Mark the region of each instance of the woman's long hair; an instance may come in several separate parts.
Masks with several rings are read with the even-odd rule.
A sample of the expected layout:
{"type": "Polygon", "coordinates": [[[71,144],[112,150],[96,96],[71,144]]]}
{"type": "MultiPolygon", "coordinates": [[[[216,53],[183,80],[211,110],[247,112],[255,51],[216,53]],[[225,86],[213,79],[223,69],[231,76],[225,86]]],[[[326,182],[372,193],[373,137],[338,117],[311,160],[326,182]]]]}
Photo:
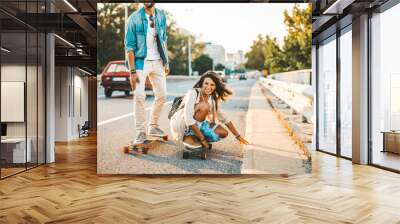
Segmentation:
{"type": "Polygon", "coordinates": [[[220,77],[217,73],[211,71],[207,71],[202,75],[200,79],[194,86],[194,88],[202,88],[205,78],[209,78],[212,79],[216,86],[216,88],[212,94],[211,94],[216,103],[216,109],[218,108],[218,104],[219,100],[226,101],[229,97],[229,96],[233,94],[233,92],[227,88],[220,77]]]}

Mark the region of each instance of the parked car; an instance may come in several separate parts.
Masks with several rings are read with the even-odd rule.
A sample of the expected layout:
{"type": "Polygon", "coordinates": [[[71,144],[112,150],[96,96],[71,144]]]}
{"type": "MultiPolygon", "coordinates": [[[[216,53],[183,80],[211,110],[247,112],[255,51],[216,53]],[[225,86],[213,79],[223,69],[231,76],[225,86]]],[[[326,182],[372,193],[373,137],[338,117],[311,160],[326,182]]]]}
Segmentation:
{"type": "Polygon", "coordinates": [[[245,74],[243,73],[239,75],[239,80],[247,80],[247,78],[245,74]]]}
{"type": "MultiPolygon", "coordinates": [[[[123,91],[127,97],[129,96],[131,91],[130,80],[130,74],[128,70],[125,65],[125,63],[122,59],[121,61],[110,61],[105,68],[101,76],[101,84],[104,88],[104,92],[106,97],[111,97],[114,91],[123,91]]],[[[147,78],[145,84],[145,90],[152,90],[152,86],[148,77],[147,78]]]]}

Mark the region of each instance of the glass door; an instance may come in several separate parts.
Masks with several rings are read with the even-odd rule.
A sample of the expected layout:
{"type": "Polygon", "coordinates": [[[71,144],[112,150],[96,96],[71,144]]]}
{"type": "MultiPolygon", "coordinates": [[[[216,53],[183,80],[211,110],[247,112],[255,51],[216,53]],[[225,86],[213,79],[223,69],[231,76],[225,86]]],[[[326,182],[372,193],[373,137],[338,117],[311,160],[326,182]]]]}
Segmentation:
{"type": "Polygon", "coordinates": [[[336,97],[337,93],[336,88],[336,78],[337,74],[336,69],[336,35],[333,35],[318,46],[318,58],[317,56],[318,63],[318,108],[318,149],[329,153],[336,154],[336,135],[336,97]]]}

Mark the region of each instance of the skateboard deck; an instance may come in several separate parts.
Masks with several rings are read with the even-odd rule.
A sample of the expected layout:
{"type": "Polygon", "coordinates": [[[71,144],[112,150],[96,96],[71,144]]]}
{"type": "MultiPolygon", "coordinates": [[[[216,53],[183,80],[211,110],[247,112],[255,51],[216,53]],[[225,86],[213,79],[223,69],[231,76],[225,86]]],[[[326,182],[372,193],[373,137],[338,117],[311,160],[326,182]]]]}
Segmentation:
{"type": "Polygon", "coordinates": [[[189,155],[199,155],[202,160],[205,160],[207,157],[208,151],[212,149],[212,144],[209,144],[209,148],[201,147],[202,148],[192,149],[185,147],[185,148],[183,152],[183,159],[187,159],[191,156],[189,155]]]}
{"type": "Polygon", "coordinates": [[[151,145],[157,142],[166,142],[168,141],[168,137],[167,135],[165,136],[159,136],[161,137],[155,136],[150,136],[143,142],[145,143],[133,144],[132,142],[128,145],[123,147],[123,150],[125,154],[136,154],[138,153],[147,154],[149,149],[153,146],[151,145]]]}

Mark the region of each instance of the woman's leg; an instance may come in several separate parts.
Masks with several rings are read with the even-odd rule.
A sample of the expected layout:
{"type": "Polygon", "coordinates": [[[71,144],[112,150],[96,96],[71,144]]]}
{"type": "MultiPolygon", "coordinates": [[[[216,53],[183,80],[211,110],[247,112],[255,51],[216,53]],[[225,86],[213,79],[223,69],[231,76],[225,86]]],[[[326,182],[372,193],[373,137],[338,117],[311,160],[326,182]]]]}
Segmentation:
{"type": "Polygon", "coordinates": [[[217,126],[214,130],[215,133],[221,138],[226,138],[228,135],[228,131],[226,129],[219,125],[217,125],[217,126]]]}
{"type": "Polygon", "coordinates": [[[190,145],[195,146],[200,146],[200,144],[194,136],[188,135],[189,136],[184,136],[183,141],[184,142],[190,145]]]}
{"type": "MultiPolygon", "coordinates": [[[[199,122],[203,122],[206,118],[209,112],[209,104],[204,102],[200,102],[202,103],[198,103],[195,107],[195,110],[194,119],[199,122]]],[[[197,139],[195,136],[189,135],[188,136],[184,136],[183,141],[191,145],[197,145],[199,144],[197,139]]]]}
{"type": "Polygon", "coordinates": [[[194,119],[197,121],[201,122],[205,120],[208,115],[210,108],[209,109],[209,104],[205,102],[200,102],[202,103],[198,103],[195,107],[195,110],[194,119]]]}

